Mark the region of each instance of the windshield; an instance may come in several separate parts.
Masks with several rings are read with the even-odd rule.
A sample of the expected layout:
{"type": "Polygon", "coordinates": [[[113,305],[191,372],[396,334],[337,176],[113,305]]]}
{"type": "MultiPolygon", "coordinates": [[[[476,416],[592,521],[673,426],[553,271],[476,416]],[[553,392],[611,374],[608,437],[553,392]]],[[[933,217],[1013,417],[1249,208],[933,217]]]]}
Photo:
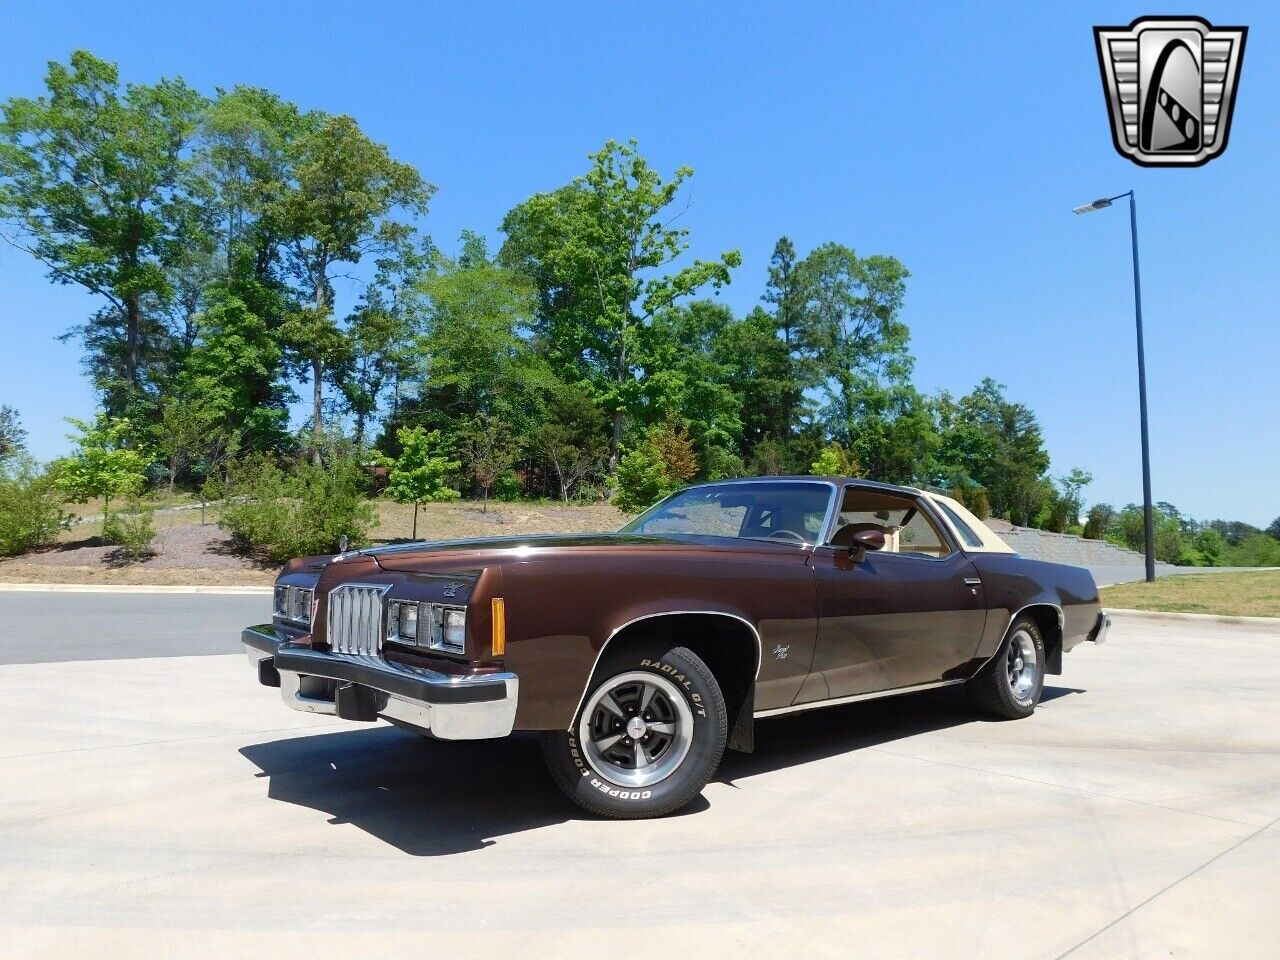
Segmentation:
{"type": "Polygon", "coordinates": [[[750,483],[709,484],[680,491],[624,526],[621,532],[643,534],[676,534],[774,540],[784,542],[815,544],[820,540],[833,489],[826,483],[803,481],[762,481],[750,483]]]}

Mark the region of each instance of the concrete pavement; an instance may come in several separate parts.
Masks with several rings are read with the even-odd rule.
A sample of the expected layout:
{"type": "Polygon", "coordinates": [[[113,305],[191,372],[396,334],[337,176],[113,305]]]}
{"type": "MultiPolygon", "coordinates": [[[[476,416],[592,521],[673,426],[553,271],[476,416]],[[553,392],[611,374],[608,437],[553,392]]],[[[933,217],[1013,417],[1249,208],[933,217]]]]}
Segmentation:
{"type": "MultiPolygon", "coordinates": [[[[98,617],[116,658],[0,665],[0,956],[7,958],[350,956],[871,957],[931,958],[1272,957],[1280,934],[1280,728],[1280,637],[1272,624],[1207,625],[1118,616],[1109,643],[1073,651],[1033,719],[1005,723],[981,721],[953,689],[761,722],[755,755],[729,754],[719,776],[689,812],[661,821],[622,823],[586,819],[552,787],[531,737],[470,744],[434,743],[383,725],[357,725],[290,712],[254,681],[244,657],[216,655],[214,631],[260,617],[263,598],[223,598],[224,612],[201,608],[207,656],[177,656],[169,633],[145,640],[171,655],[137,655],[143,623],[167,623],[182,610],[130,615],[131,631],[98,617]]],[[[0,651],[14,650],[8,598],[0,596],[0,651]]]]}

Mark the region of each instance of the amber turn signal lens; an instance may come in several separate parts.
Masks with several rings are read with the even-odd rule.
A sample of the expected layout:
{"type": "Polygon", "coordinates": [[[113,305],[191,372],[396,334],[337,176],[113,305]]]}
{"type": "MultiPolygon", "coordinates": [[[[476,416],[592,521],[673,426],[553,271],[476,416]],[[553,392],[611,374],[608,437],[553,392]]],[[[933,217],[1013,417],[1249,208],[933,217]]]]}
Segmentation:
{"type": "Polygon", "coordinates": [[[505,625],[505,607],[504,598],[494,596],[491,600],[492,626],[492,655],[496,657],[505,655],[506,630],[505,625]]]}

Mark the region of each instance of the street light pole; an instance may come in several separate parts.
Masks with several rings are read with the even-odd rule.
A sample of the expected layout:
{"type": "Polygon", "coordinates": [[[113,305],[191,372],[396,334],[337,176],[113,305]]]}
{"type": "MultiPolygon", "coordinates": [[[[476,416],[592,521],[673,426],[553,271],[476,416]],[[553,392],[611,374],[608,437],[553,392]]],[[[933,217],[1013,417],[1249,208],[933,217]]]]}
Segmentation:
{"type": "Polygon", "coordinates": [[[1149,440],[1145,358],[1136,217],[1136,205],[1135,192],[1131,190],[1114,197],[1100,199],[1074,209],[1075,213],[1082,214],[1105,208],[1122,197],[1128,197],[1131,225],[1132,255],[1135,298],[1135,310],[1140,418],[1144,508],[1145,576],[1147,582],[1155,581],[1154,514],[1152,499],[1149,453],[1149,440]]]}

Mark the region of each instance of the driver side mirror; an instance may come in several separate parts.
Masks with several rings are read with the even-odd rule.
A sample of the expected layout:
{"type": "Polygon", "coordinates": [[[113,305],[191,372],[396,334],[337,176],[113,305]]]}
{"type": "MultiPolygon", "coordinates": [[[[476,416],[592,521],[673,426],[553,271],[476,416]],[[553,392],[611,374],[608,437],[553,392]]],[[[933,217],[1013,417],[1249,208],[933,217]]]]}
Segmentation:
{"type": "Polygon", "coordinates": [[[849,550],[850,557],[859,560],[865,555],[866,551],[883,549],[887,543],[884,533],[878,530],[862,530],[853,534],[849,550]]]}

